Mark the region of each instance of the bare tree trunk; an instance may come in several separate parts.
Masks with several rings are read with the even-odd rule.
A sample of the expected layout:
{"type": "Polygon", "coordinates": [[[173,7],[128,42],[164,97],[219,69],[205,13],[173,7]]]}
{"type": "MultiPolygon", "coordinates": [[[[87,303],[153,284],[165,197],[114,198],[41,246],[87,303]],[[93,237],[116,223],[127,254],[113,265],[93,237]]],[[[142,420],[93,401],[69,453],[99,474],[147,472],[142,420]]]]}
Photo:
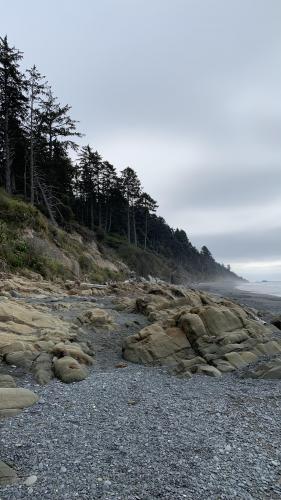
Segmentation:
{"type": "Polygon", "coordinates": [[[145,250],[147,247],[147,240],[148,224],[148,218],[147,211],[146,209],[145,218],[145,231],[144,246],[145,250]]]}
{"type": "Polygon", "coordinates": [[[127,237],[129,245],[131,243],[131,239],[130,224],[130,209],[129,200],[128,198],[127,214],[127,237]]]}
{"type": "Polygon", "coordinates": [[[108,232],[112,231],[111,230],[112,218],[112,213],[110,208],[109,217],[108,232]]]}
{"type": "Polygon", "coordinates": [[[134,243],[137,247],[137,239],[136,224],[135,215],[135,211],[134,202],[132,208],[133,221],[133,225],[134,239],[134,243]]]}
{"type": "Polygon", "coordinates": [[[51,221],[53,224],[53,225],[57,226],[57,222],[56,221],[47,197],[45,192],[39,180],[37,180],[39,188],[41,192],[44,202],[49,214],[51,221]]]}
{"type": "Polygon", "coordinates": [[[94,230],[94,214],[93,199],[91,199],[90,206],[90,222],[91,230],[94,230]]]}
{"type": "Polygon", "coordinates": [[[31,97],[30,118],[30,201],[33,206],[34,204],[34,154],[33,133],[33,112],[34,92],[33,85],[32,83],[31,90],[31,97]]]}
{"type": "Polygon", "coordinates": [[[5,133],[4,137],[5,159],[5,188],[7,192],[7,193],[11,194],[12,190],[11,185],[11,167],[12,161],[10,157],[10,151],[9,130],[9,118],[8,103],[6,103],[5,118],[5,133]]]}

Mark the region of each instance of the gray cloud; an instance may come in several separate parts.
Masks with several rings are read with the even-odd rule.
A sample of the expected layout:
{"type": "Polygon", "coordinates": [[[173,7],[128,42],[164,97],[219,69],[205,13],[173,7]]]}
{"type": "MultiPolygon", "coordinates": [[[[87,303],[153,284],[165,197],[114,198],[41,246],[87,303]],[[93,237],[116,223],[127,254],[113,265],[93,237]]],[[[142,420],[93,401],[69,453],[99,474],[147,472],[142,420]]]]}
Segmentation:
{"type": "Polygon", "coordinates": [[[3,0],[1,7],[0,32],[8,35],[12,43],[24,51],[26,65],[36,64],[48,78],[61,101],[72,104],[74,117],[81,121],[81,131],[86,133],[85,142],[89,142],[120,169],[129,164],[136,169],[146,188],[160,203],[160,211],[171,225],[184,227],[196,242],[206,243],[220,260],[228,262],[252,258],[258,261],[275,258],[280,247],[277,228],[281,215],[281,196],[279,202],[279,187],[281,183],[281,67],[280,63],[281,35],[280,26],[281,0],[154,0],[147,2],[140,0],[85,0],[81,2],[65,0],[44,2],[15,0],[9,5],[3,0]]]}

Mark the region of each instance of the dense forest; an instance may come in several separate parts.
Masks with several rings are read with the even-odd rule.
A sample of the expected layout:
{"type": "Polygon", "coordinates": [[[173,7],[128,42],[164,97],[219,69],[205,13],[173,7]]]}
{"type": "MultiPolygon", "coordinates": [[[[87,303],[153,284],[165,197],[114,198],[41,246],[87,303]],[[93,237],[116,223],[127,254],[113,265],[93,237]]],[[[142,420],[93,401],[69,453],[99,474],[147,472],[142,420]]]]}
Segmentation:
{"type": "Polygon", "coordinates": [[[111,234],[126,239],[128,244],[147,250],[171,260],[189,271],[195,269],[204,275],[210,275],[214,277],[236,277],[230,271],[229,267],[216,263],[206,245],[199,251],[193,246],[183,230],[171,228],[161,216],[157,215],[157,203],[143,188],[136,172],[130,166],[118,173],[113,165],[107,161],[90,145],[78,147],[77,139],[83,137],[78,128],[78,122],[71,117],[71,106],[59,103],[46,79],[39,71],[35,65],[25,71],[22,68],[23,53],[9,43],[7,37],[0,38],[0,183],[7,193],[19,196],[38,208],[55,224],[70,230],[75,221],[96,232],[97,237],[101,240],[111,234]],[[75,151],[76,161],[72,161],[75,151]]]}

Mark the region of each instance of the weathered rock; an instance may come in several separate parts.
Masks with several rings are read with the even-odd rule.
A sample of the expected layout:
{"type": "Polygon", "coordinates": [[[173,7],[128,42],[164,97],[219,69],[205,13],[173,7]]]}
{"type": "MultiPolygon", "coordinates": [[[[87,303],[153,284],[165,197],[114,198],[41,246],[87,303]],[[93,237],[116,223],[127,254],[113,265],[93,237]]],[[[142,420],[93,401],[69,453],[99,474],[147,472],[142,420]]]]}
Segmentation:
{"type": "Polygon", "coordinates": [[[58,343],[60,344],[55,345],[55,346],[52,351],[55,356],[60,357],[65,356],[69,356],[75,359],[80,363],[89,365],[93,364],[93,358],[84,352],[79,344],[74,343],[70,344],[58,343]]]}
{"type": "Polygon", "coordinates": [[[275,317],[271,320],[271,324],[272,324],[278,328],[280,331],[281,329],[281,315],[279,315],[275,317]]]}
{"type": "Polygon", "coordinates": [[[80,381],[84,380],[88,374],[86,369],[79,364],[77,360],[69,356],[60,358],[54,361],[54,368],[55,374],[62,382],[69,383],[80,381]]]}
{"type": "Polygon", "coordinates": [[[20,351],[8,353],[4,358],[7,364],[12,365],[13,365],[27,369],[30,369],[35,358],[36,358],[36,354],[33,352],[28,350],[26,351],[20,351]]]}
{"type": "Polygon", "coordinates": [[[26,344],[20,341],[16,341],[18,342],[13,342],[9,344],[2,346],[0,350],[1,354],[4,355],[11,353],[17,352],[24,351],[27,349],[26,344]]]}
{"type": "Polygon", "coordinates": [[[50,381],[53,377],[52,362],[52,357],[49,353],[45,352],[41,352],[34,361],[32,367],[32,371],[34,375],[35,380],[41,385],[44,385],[50,382],[50,381]]]}
{"type": "Polygon", "coordinates": [[[92,325],[98,327],[112,327],[113,320],[112,318],[107,311],[103,310],[104,309],[94,308],[96,309],[91,309],[83,312],[78,318],[78,321],[82,324],[87,324],[92,325]]]}
{"type": "Polygon", "coordinates": [[[171,365],[177,363],[177,370],[178,374],[198,372],[216,376],[242,368],[257,361],[262,354],[275,354],[281,352],[281,342],[271,339],[271,331],[262,324],[252,312],[224,299],[215,299],[202,293],[188,290],[184,292],[184,297],[175,298],[171,290],[165,287],[164,293],[159,293],[159,286],[152,289],[151,293],[143,296],[136,301],[138,310],[146,314],[150,318],[157,318],[156,322],[143,329],[139,333],[125,339],[123,343],[123,357],[137,363],[171,365]]]}
{"type": "Polygon", "coordinates": [[[202,365],[198,365],[196,368],[196,373],[199,373],[207,375],[214,377],[219,377],[221,376],[221,372],[216,368],[213,366],[204,364],[202,365]]]}
{"type": "Polygon", "coordinates": [[[255,378],[278,380],[281,379],[281,358],[277,358],[272,361],[272,362],[261,365],[255,370],[250,372],[246,373],[246,377],[247,376],[255,378]]]}
{"type": "Polygon", "coordinates": [[[12,376],[4,374],[0,374],[0,388],[15,388],[16,386],[15,380],[14,380],[12,376]]]}
{"type": "Polygon", "coordinates": [[[37,402],[39,398],[36,394],[31,391],[27,389],[19,388],[0,388],[0,417],[6,417],[14,415],[18,413],[23,409],[27,407],[31,406],[37,402]]]}
{"type": "Polygon", "coordinates": [[[18,477],[16,471],[2,461],[0,461],[0,485],[3,486],[16,483],[18,481],[18,477]]]}

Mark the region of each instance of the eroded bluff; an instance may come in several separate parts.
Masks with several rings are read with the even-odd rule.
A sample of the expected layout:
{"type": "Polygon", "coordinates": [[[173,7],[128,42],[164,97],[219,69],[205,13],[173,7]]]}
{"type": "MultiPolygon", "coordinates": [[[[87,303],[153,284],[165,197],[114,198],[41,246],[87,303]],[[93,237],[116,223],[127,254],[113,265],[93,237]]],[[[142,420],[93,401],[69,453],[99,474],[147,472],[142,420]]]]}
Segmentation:
{"type": "Polygon", "coordinates": [[[213,297],[202,292],[169,286],[152,288],[144,295],[136,300],[136,309],[140,312],[146,314],[153,323],[143,329],[138,333],[127,338],[123,343],[123,357],[131,362],[155,365],[174,365],[177,374],[189,377],[194,373],[205,373],[209,375],[216,376],[239,369],[256,362],[265,355],[275,356],[281,352],[281,342],[272,337],[272,332],[250,309],[244,308],[228,300],[213,297]]]}

